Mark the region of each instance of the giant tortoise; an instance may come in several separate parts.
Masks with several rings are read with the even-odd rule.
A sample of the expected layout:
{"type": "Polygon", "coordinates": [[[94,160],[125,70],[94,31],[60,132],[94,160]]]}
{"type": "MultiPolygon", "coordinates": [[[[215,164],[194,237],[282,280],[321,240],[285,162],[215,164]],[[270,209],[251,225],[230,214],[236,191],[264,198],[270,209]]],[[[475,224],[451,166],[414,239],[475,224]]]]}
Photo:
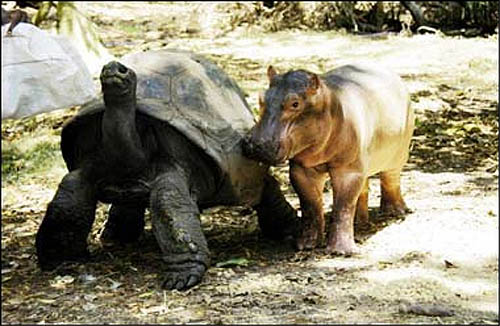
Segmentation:
{"type": "Polygon", "coordinates": [[[163,286],[168,289],[186,289],[199,283],[210,263],[209,250],[201,226],[199,216],[202,209],[219,205],[241,205],[255,208],[263,235],[279,239],[293,232],[296,216],[294,209],[288,204],[280,190],[278,182],[269,174],[268,166],[242,156],[242,139],[254,123],[254,118],[238,85],[212,62],[202,56],[187,52],[172,50],[161,50],[134,54],[122,58],[121,63],[113,61],[103,67],[100,77],[103,97],[84,105],[76,115],[63,126],[61,137],[61,151],[69,172],[63,178],[54,197],[48,207],[36,237],[36,246],[39,264],[42,269],[53,269],[65,261],[77,261],[88,259],[87,239],[94,220],[97,201],[111,204],[108,219],[102,236],[119,244],[137,240],[144,228],[144,216],[146,208],[151,212],[152,229],[161,250],[165,268],[163,286]]]}

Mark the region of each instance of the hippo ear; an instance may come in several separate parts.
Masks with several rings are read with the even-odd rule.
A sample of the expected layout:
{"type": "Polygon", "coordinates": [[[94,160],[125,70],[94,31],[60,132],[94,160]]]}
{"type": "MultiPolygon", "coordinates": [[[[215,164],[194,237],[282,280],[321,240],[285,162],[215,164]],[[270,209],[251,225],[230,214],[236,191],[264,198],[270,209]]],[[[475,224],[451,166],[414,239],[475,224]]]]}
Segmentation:
{"type": "Polygon", "coordinates": [[[321,82],[318,75],[316,74],[311,74],[310,78],[309,76],[309,81],[308,86],[306,91],[307,95],[314,95],[316,94],[321,82]]]}
{"type": "Polygon", "coordinates": [[[261,119],[264,114],[266,108],[265,107],[265,92],[261,91],[258,96],[259,110],[259,119],[261,119]]]}
{"type": "Polygon", "coordinates": [[[259,91],[258,98],[259,108],[263,108],[265,104],[265,100],[264,98],[265,94],[262,90],[260,93],[259,91]]]}
{"type": "Polygon", "coordinates": [[[272,79],[273,79],[276,74],[277,76],[277,71],[275,69],[272,65],[270,65],[267,70],[267,75],[270,83],[272,79]]]}

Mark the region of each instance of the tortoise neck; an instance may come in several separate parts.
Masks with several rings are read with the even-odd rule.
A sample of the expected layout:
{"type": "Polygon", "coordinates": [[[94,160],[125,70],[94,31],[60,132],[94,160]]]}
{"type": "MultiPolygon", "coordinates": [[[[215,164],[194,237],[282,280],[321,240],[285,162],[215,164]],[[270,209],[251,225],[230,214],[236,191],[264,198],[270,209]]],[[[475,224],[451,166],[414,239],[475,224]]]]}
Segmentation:
{"type": "Polygon", "coordinates": [[[114,95],[107,95],[105,92],[103,95],[103,99],[107,110],[114,111],[135,111],[136,103],[137,102],[135,93],[122,96],[114,95]]]}
{"type": "Polygon", "coordinates": [[[102,123],[102,130],[104,151],[111,160],[117,164],[117,169],[124,169],[127,171],[139,169],[145,162],[145,157],[139,134],[136,127],[136,105],[135,101],[105,101],[106,105],[102,123]]]}

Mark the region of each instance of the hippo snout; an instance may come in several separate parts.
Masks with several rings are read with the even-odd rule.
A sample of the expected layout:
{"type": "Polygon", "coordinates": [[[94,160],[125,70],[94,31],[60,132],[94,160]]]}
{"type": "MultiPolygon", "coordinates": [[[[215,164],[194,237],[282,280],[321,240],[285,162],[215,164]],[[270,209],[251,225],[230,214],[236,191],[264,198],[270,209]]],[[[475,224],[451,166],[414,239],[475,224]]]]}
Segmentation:
{"type": "Polygon", "coordinates": [[[250,134],[243,138],[243,155],[249,158],[271,165],[277,165],[283,163],[281,160],[277,160],[278,147],[276,146],[275,142],[258,139],[250,134]]]}

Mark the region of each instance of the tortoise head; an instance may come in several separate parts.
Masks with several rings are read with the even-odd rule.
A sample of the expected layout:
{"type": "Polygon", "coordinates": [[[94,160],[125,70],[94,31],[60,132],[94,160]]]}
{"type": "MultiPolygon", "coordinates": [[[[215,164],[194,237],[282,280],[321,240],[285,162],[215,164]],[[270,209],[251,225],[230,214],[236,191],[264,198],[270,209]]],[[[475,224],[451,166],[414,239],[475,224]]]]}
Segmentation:
{"type": "Polygon", "coordinates": [[[135,100],[137,77],[133,70],[116,61],[112,61],[103,66],[100,77],[102,90],[105,102],[121,102],[135,100]]]}

